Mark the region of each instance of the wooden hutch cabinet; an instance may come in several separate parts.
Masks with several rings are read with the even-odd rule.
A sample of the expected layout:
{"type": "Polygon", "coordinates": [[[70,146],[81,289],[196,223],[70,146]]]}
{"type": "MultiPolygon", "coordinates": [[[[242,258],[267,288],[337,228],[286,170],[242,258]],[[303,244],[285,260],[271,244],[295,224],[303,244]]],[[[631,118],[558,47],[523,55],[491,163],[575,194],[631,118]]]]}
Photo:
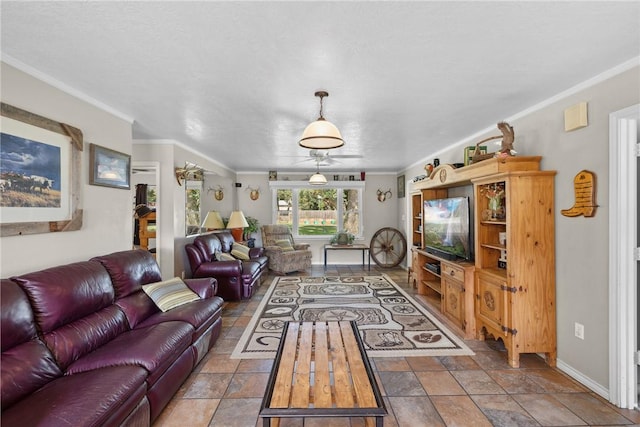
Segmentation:
{"type": "Polygon", "coordinates": [[[540,157],[510,157],[505,159],[491,159],[457,169],[449,165],[440,165],[424,180],[412,184],[412,232],[413,242],[410,275],[410,280],[433,307],[439,310],[458,327],[460,334],[466,338],[484,339],[487,334],[502,339],[508,352],[509,365],[518,367],[520,353],[545,353],[547,364],[555,366],[556,356],[554,209],[554,171],[539,171],[540,157]],[[440,258],[423,250],[422,225],[422,208],[424,200],[446,198],[450,187],[473,186],[474,238],[475,262],[455,261],[440,258]],[[499,206],[490,203],[493,193],[499,193],[499,206]]]}
{"type": "Polygon", "coordinates": [[[509,172],[472,180],[475,194],[476,252],[475,256],[476,274],[476,323],[479,333],[491,333],[495,338],[502,337],[509,354],[509,364],[513,367],[519,366],[519,354],[524,353],[545,353],[548,365],[555,366],[556,359],[555,257],[554,236],[554,171],[528,171],[524,172],[509,172]],[[500,211],[496,213],[489,205],[490,195],[501,193],[500,211]]]}

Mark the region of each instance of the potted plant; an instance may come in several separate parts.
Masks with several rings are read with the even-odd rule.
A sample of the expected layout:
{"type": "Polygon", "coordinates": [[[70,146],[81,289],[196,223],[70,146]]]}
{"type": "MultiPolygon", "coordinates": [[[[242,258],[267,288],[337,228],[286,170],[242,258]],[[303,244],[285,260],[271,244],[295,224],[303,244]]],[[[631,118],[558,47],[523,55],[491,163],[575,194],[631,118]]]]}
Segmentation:
{"type": "Polygon", "coordinates": [[[246,216],[246,220],[249,226],[244,228],[244,238],[247,242],[247,246],[251,247],[255,247],[255,238],[251,237],[253,232],[254,233],[258,232],[259,228],[259,221],[255,218],[250,216],[246,216]]]}
{"type": "Polygon", "coordinates": [[[344,231],[340,231],[333,236],[330,243],[336,245],[351,245],[355,239],[355,236],[351,233],[344,231]]]}

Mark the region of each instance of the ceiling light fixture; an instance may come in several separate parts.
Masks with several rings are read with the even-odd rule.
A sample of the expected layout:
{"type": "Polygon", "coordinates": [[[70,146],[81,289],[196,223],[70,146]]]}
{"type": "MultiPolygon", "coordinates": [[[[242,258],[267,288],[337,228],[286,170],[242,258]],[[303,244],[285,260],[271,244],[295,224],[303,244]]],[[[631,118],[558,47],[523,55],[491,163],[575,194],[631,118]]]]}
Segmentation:
{"type": "Polygon", "coordinates": [[[299,143],[300,146],[311,149],[331,149],[340,147],[345,144],[339,131],[335,125],[328,121],[323,116],[323,98],[329,96],[328,92],[324,91],[319,91],[314,94],[320,98],[320,115],[318,119],[307,126],[304,131],[301,139],[299,143]]]}
{"type": "Polygon", "coordinates": [[[319,168],[319,161],[316,161],[317,165],[317,172],[310,177],[309,182],[310,185],[314,185],[318,186],[327,184],[327,180],[325,176],[320,173],[319,168]]]}

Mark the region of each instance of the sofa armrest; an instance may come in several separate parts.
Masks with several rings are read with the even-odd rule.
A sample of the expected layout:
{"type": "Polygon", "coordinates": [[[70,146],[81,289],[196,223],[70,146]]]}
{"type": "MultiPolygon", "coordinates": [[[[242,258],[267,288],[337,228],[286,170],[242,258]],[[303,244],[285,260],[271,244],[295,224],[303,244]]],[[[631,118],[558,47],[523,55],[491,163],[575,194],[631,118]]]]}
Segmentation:
{"type": "Polygon", "coordinates": [[[305,250],[309,249],[310,245],[311,244],[304,243],[300,243],[298,244],[294,244],[293,246],[295,250],[305,250]]]}
{"type": "Polygon", "coordinates": [[[215,261],[202,263],[199,267],[193,274],[194,278],[212,277],[221,276],[237,276],[241,274],[242,270],[242,265],[240,260],[233,260],[231,261],[215,261]]]}
{"type": "Polygon", "coordinates": [[[185,284],[193,291],[202,299],[207,299],[212,297],[216,295],[217,291],[217,279],[208,277],[202,277],[204,278],[184,279],[185,284]]]}
{"type": "Polygon", "coordinates": [[[249,255],[250,259],[256,258],[260,257],[264,255],[264,248],[260,247],[249,248],[249,255]]]}

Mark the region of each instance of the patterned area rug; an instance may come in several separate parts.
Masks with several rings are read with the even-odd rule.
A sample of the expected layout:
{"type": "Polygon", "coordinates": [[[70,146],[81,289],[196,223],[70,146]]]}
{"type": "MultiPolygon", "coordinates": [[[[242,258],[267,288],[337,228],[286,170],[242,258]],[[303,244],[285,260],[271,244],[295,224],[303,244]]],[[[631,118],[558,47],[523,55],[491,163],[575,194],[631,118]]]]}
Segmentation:
{"type": "Polygon", "coordinates": [[[324,321],[355,320],[357,324],[369,357],[436,356],[470,355],[474,354],[461,340],[447,329],[386,275],[343,277],[332,276],[318,277],[279,277],[275,278],[230,357],[244,359],[269,359],[275,357],[282,331],[286,321],[324,321]]]}

